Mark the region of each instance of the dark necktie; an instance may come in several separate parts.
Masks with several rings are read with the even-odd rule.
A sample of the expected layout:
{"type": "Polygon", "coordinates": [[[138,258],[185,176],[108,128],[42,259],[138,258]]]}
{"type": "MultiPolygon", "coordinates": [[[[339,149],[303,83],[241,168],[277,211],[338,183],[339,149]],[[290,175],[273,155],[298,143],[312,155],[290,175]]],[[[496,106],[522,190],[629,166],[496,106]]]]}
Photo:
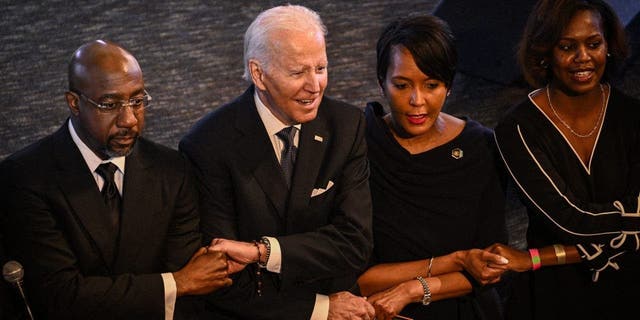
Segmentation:
{"type": "Polygon", "coordinates": [[[290,186],[296,155],[296,148],[294,144],[294,137],[296,132],[296,128],[292,126],[284,128],[275,135],[284,142],[284,147],[281,154],[281,167],[288,187],[290,186]]]}
{"type": "Polygon", "coordinates": [[[117,169],[117,166],[110,162],[101,164],[96,170],[97,173],[101,175],[104,180],[104,184],[101,193],[108,209],[109,210],[111,226],[116,233],[117,233],[121,206],[121,198],[114,180],[114,174],[117,169]]]}

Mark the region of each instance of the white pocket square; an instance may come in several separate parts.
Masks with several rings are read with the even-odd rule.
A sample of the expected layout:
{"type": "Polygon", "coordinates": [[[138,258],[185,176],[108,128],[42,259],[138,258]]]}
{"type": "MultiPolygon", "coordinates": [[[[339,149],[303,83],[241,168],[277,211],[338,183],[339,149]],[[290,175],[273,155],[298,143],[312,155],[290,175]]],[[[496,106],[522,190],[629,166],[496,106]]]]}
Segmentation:
{"type": "Polygon", "coordinates": [[[327,185],[326,188],[317,188],[312,190],[311,196],[312,198],[324,193],[325,192],[331,188],[334,184],[331,180],[330,180],[327,185]]]}

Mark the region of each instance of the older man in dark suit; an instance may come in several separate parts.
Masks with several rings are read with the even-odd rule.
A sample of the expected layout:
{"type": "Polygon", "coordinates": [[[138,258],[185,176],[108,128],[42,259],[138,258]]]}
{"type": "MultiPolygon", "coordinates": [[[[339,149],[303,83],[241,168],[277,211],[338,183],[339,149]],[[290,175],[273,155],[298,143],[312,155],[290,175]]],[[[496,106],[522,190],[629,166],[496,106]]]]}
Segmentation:
{"type": "Polygon", "coordinates": [[[368,319],[373,317],[373,309],[365,300],[346,291],[355,285],[355,280],[366,264],[372,248],[371,213],[363,113],[358,108],[322,96],[327,83],[326,29],[318,15],[305,7],[286,5],[267,10],[256,18],[245,34],[245,78],[253,83],[240,97],[212,112],[199,121],[181,141],[180,147],[196,166],[201,194],[202,229],[206,240],[213,240],[212,247],[227,252],[231,271],[242,270],[234,280],[236,284],[214,294],[213,307],[217,319],[228,317],[232,319],[368,319]]]}
{"type": "Polygon", "coordinates": [[[69,66],[69,91],[64,94],[71,114],[69,120],[55,133],[12,155],[0,164],[2,209],[7,221],[3,224],[8,255],[24,264],[26,286],[36,319],[172,319],[175,310],[177,317],[181,302],[177,297],[206,293],[231,284],[224,254],[202,249],[197,206],[197,191],[191,182],[189,161],[176,151],[149,141],[140,136],[144,125],[144,114],[151,98],[145,89],[142,72],[135,58],[128,52],[114,43],[99,40],[85,44],[74,53],[69,66]]]}

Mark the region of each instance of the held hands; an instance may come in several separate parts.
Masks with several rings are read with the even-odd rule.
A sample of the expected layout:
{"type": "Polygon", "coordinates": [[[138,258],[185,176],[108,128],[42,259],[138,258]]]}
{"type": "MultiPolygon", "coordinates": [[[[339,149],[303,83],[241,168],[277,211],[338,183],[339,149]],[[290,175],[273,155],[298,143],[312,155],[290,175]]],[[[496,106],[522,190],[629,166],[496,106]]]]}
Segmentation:
{"type": "Polygon", "coordinates": [[[527,271],[532,269],[532,263],[530,254],[526,251],[519,250],[506,245],[500,243],[496,243],[488,247],[486,250],[503,256],[509,260],[507,267],[510,270],[518,272],[522,272],[527,271]]]}
{"type": "Polygon", "coordinates": [[[413,279],[399,284],[384,291],[379,292],[367,298],[367,301],[375,308],[375,320],[393,320],[404,307],[410,303],[420,301],[423,295],[423,290],[421,285],[417,280],[413,279]]]}
{"type": "Polygon", "coordinates": [[[464,269],[468,272],[482,285],[492,284],[500,281],[502,274],[508,270],[509,258],[502,255],[498,252],[493,252],[488,249],[484,250],[480,249],[461,250],[463,265],[464,269]]]}
{"type": "Polygon", "coordinates": [[[221,252],[208,250],[205,248],[200,248],[191,258],[189,262],[181,269],[173,274],[177,289],[177,296],[206,294],[221,288],[232,285],[232,281],[228,276],[227,267],[227,260],[225,254],[221,252]]]}
{"type": "Polygon", "coordinates": [[[254,244],[249,242],[244,242],[218,238],[214,238],[209,247],[210,252],[212,250],[224,252],[228,257],[228,272],[231,274],[241,271],[249,264],[258,262],[259,257],[258,250],[254,244]]]}
{"type": "Polygon", "coordinates": [[[374,319],[375,311],[373,306],[367,302],[365,298],[354,295],[346,291],[342,291],[329,295],[329,311],[328,320],[357,319],[370,320],[374,319]]]}

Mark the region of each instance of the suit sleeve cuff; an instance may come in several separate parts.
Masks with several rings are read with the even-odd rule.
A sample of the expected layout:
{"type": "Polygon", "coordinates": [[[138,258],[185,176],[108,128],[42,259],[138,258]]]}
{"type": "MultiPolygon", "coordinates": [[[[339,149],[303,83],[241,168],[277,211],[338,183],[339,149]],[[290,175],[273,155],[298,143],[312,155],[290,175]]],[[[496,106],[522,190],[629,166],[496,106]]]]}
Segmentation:
{"type": "Polygon", "coordinates": [[[173,277],[172,273],[163,273],[161,274],[163,281],[164,288],[165,306],[165,320],[173,320],[177,293],[177,289],[175,281],[173,277]]]}
{"type": "Polygon", "coordinates": [[[271,272],[277,273],[281,273],[281,260],[282,262],[281,249],[279,243],[277,239],[273,237],[264,237],[268,239],[271,249],[267,263],[267,270],[271,272]]]}
{"type": "Polygon", "coordinates": [[[329,309],[329,301],[330,301],[328,296],[319,294],[316,294],[316,298],[312,315],[311,316],[310,320],[326,320],[328,319],[329,309]]]}

